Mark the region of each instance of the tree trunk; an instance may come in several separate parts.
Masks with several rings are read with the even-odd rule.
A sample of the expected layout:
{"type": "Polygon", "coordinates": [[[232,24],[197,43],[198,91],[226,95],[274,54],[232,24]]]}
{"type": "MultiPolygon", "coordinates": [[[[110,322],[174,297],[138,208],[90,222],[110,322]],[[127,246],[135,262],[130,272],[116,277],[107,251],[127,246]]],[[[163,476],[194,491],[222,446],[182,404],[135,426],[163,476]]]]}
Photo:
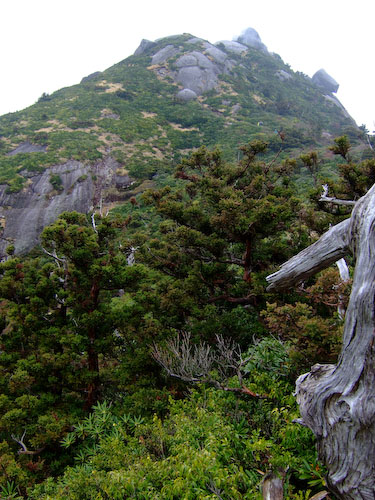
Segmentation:
{"type": "Polygon", "coordinates": [[[337,365],[314,365],[310,372],[299,377],[296,384],[296,393],[303,421],[314,433],[316,437],[319,457],[326,466],[328,471],[327,483],[332,492],[341,500],[375,500],[375,490],[375,333],[375,185],[368,193],[357,202],[351,218],[328,231],[322,238],[286,263],[279,271],[268,278],[271,284],[269,288],[284,288],[301,280],[332,263],[332,256],[340,258],[350,251],[356,256],[356,263],[352,291],[346,315],[342,349],[337,365]]]}
{"type": "Polygon", "coordinates": [[[274,473],[271,473],[266,475],[262,482],[262,494],[263,500],[283,500],[284,495],[283,494],[283,486],[284,480],[282,476],[274,473]]]}

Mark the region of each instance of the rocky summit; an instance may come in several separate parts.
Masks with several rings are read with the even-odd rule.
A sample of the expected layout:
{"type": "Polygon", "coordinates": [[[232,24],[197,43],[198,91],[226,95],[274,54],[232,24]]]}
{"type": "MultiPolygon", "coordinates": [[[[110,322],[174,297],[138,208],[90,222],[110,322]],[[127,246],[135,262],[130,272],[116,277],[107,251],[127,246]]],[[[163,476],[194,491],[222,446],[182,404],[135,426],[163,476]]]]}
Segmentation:
{"type": "Polygon", "coordinates": [[[158,177],[169,174],[178,162],[191,151],[202,145],[222,148],[225,158],[232,159],[239,146],[253,139],[267,140],[271,153],[279,150],[281,130],[283,155],[297,155],[302,150],[326,146],[333,137],[345,133],[355,135],[358,127],[334,95],[339,84],[322,69],[311,78],[301,72],[295,72],[277,54],[269,53],[256,30],[249,28],[234,40],[213,43],[189,34],[176,35],[153,41],[143,39],[134,54],[108,69],[84,77],[79,84],[40,97],[37,103],[22,111],[0,116],[0,217],[1,227],[0,256],[5,257],[7,246],[12,245],[17,253],[28,251],[37,243],[40,231],[64,210],[90,211],[98,209],[107,210],[153,185],[158,177]]]}

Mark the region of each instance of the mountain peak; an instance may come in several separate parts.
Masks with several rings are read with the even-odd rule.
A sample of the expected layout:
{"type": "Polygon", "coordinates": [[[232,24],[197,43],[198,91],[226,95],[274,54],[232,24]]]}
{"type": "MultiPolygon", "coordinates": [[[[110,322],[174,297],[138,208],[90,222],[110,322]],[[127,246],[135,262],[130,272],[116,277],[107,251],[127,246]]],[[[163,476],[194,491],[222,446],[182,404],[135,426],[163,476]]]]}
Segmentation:
{"type": "Polygon", "coordinates": [[[240,36],[235,39],[237,41],[242,44],[247,46],[248,47],[254,48],[260,50],[264,52],[268,52],[266,45],[264,44],[263,43],[258,33],[254,28],[250,27],[248,27],[248,28],[244,30],[240,36]]]}
{"type": "Polygon", "coordinates": [[[226,159],[230,159],[238,146],[252,139],[266,140],[272,153],[280,150],[280,138],[277,132],[283,130],[283,152],[297,156],[305,147],[322,147],[331,138],[348,130],[356,133],[355,124],[334,94],[339,85],[322,69],[311,79],[291,69],[279,56],[269,53],[255,29],[247,28],[236,40],[213,43],[188,33],[165,37],[155,41],[142,40],[134,55],[103,71],[86,76],[79,84],[42,97],[36,104],[25,110],[0,118],[0,259],[10,242],[18,253],[29,250],[37,243],[40,231],[64,210],[104,210],[133,196],[153,185],[157,177],[171,171],[184,155],[201,145],[221,147],[226,159]]]}
{"type": "Polygon", "coordinates": [[[339,85],[324,69],[320,69],[313,75],[312,80],[318,87],[327,92],[334,93],[338,92],[339,85]]]}

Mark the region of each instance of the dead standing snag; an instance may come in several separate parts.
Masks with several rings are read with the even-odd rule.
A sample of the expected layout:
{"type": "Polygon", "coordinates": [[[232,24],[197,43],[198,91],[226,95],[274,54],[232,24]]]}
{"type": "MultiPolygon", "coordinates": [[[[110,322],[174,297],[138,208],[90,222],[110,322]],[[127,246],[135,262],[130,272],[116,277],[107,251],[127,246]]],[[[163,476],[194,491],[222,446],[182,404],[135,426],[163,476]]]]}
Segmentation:
{"type": "Polygon", "coordinates": [[[354,206],[351,218],[333,227],[315,243],[285,263],[280,270],[267,278],[270,284],[269,289],[281,289],[290,287],[319,271],[350,252],[355,256],[356,262],[351,296],[346,314],[342,349],[337,365],[314,365],[310,372],[299,377],[296,384],[296,393],[303,421],[316,435],[319,456],[328,469],[328,485],[338,498],[345,500],[375,500],[375,346],[375,189],[374,185],[354,206]]]}

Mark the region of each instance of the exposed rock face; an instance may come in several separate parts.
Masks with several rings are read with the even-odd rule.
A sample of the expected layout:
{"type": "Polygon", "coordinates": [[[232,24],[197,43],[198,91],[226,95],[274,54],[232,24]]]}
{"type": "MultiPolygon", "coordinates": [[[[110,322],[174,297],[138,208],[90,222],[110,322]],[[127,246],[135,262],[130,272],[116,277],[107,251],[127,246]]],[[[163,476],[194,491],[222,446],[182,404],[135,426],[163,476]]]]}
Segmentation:
{"type": "Polygon", "coordinates": [[[101,116],[102,118],[106,118],[111,119],[118,120],[120,119],[120,115],[111,111],[110,109],[106,108],[101,111],[101,116]]]}
{"type": "Polygon", "coordinates": [[[324,97],[326,100],[326,101],[335,105],[340,108],[346,117],[353,120],[353,123],[356,123],[355,122],[351,117],[340,101],[334,96],[330,95],[324,95],[324,97]]]}
{"type": "Polygon", "coordinates": [[[241,109],[241,105],[238,103],[236,104],[232,107],[231,112],[233,114],[237,114],[241,109]]]}
{"type": "Polygon", "coordinates": [[[32,144],[29,142],[25,142],[20,144],[17,148],[7,154],[9,156],[13,156],[20,153],[27,153],[40,152],[44,152],[48,151],[46,146],[32,144]]]}
{"type": "Polygon", "coordinates": [[[216,87],[218,83],[217,76],[220,72],[216,65],[200,52],[194,51],[181,57],[177,60],[176,64],[179,69],[176,79],[177,82],[182,84],[185,89],[190,89],[198,95],[210,90],[216,87]]]}
{"type": "Polygon", "coordinates": [[[282,70],[277,70],[275,74],[279,79],[281,81],[287,81],[291,79],[292,77],[292,75],[286,71],[282,70]]]}
{"type": "Polygon", "coordinates": [[[146,39],[142,39],[142,40],[139,46],[134,53],[135,56],[137,56],[141,55],[148,49],[154,46],[155,44],[155,42],[150,41],[146,39]]]}
{"type": "Polygon", "coordinates": [[[197,57],[195,56],[191,53],[192,54],[187,54],[182,56],[177,60],[176,65],[177,67],[182,68],[180,67],[197,66],[198,64],[197,57]]]}
{"type": "Polygon", "coordinates": [[[93,209],[105,195],[105,189],[113,185],[122,189],[131,184],[131,180],[126,176],[117,176],[116,171],[120,165],[110,157],[91,166],[72,160],[62,165],[57,165],[48,169],[43,173],[30,177],[26,188],[18,193],[6,193],[7,185],[0,185],[0,218],[2,229],[0,244],[0,256],[4,256],[6,247],[14,242],[16,254],[31,250],[38,242],[39,235],[45,226],[51,223],[64,211],[77,211],[85,213],[93,209]],[[50,178],[52,174],[60,176],[63,190],[59,192],[54,190],[50,182],[50,178]],[[97,179],[94,183],[93,179],[94,174],[97,179]]]}
{"type": "Polygon", "coordinates": [[[185,102],[193,100],[197,98],[197,94],[193,91],[189,89],[185,88],[177,93],[176,96],[178,100],[185,101],[185,102]]]}
{"type": "Polygon", "coordinates": [[[240,54],[248,50],[248,47],[238,42],[234,41],[228,41],[224,40],[224,41],[217,42],[216,46],[221,44],[224,45],[225,49],[230,52],[235,52],[233,53],[240,54]]]}
{"type": "Polygon", "coordinates": [[[152,64],[154,65],[156,64],[160,64],[164,62],[168,59],[175,56],[179,51],[180,50],[172,45],[167,45],[167,46],[161,49],[153,55],[152,60],[152,64]]]}
{"type": "Polygon", "coordinates": [[[101,72],[99,71],[97,71],[83,78],[82,79],[80,83],[84,83],[92,80],[101,75],[101,72]]]}
{"type": "Polygon", "coordinates": [[[214,59],[215,62],[220,64],[224,64],[228,57],[226,53],[222,51],[218,48],[210,44],[207,44],[206,50],[205,52],[214,59]]]}
{"type": "Polygon", "coordinates": [[[239,36],[237,40],[242,44],[246,45],[247,47],[256,48],[254,49],[260,50],[267,53],[268,52],[267,47],[263,44],[259,35],[257,31],[253,28],[249,27],[239,36]]]}
{"type": "Polygon", "coordinates": [[[313,83],[318,87],[326,92],[335,93],[336,93],[339,87],[339,84],[323,69],[321,69],[315,73],[312,78],[313,83]]]}
{"type": "MultiPolygon", "coordinates": [[[[154,70],[158,76],[163,78],[170,77],[184,88],[176,94],[177,98],[183,101],[187,101],[198,98],[196,97],[218,86],[218,75],[229,72],[233,67],[235,63],[229,59],[228,54],[219,48],[202,39],[194,37],[188,40],[188,43],[197,45],[197,49],[187,53],[183,53],[174,63],[175,69],[171,69],[168,64],[168,60],[175,57],[181,51],[181,47],[170,44],[159,50],[152,57],[152,64],[157,66],[154,70]]],[[[247,48],[236,42],[227,42],[235,45],[235,50],[247,50],[247,48]]]]}
{"type": "Polygon", "coordinates": [[[192,44],[202,43],[205,42],[202,38],[196,37],[194,37],[190,39],[187,42],[187,43],[192,44]]]}

